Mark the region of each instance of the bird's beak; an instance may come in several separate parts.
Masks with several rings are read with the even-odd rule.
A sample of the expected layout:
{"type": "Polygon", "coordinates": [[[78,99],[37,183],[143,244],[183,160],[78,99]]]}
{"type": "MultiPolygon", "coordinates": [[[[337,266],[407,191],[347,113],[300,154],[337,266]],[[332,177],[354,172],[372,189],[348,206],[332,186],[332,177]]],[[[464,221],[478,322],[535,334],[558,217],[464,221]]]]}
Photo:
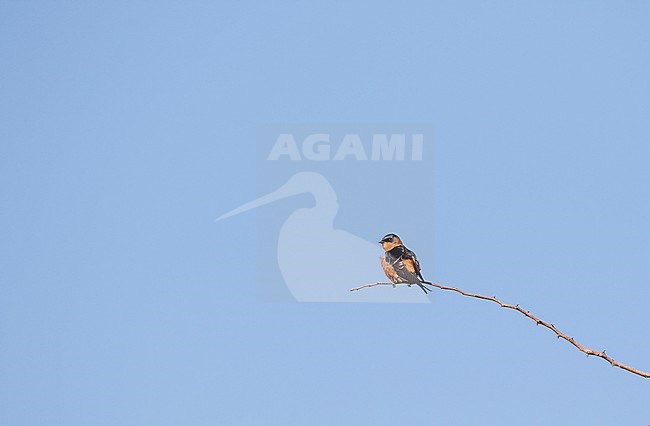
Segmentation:
{"type": "Polygon", "coordinates": [[[229,217],[237,215],[244,212],[291,196],[296,195],[302,192],[286,184],[276,190],[266,195],[260,197],[253,201],[244,204],[234,209],[219,216],[215,221],[219,221],[229,217]]]}

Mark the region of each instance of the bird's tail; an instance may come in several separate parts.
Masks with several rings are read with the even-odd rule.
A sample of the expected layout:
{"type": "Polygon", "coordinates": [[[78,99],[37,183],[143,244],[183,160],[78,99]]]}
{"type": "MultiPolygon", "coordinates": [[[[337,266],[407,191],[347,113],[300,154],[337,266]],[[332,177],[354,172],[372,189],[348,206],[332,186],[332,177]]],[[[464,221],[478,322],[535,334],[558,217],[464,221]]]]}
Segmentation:
{"type": "Polygon", "coordinates": [[[423,280],[423,281],[417,283],[418,286],[423,290],[425,294],[428,294],[428,292],[432,292],[432,289],[431,289],[424,284],[428,284],[430,285],[433,283],[426,281],[423,280]]]}

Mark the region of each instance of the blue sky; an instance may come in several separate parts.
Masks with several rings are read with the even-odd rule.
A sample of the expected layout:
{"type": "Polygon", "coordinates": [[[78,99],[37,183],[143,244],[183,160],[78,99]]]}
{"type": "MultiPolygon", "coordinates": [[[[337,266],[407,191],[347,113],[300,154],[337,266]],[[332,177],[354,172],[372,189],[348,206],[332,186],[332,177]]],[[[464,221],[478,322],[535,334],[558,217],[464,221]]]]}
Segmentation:
{"type": "MultiPolygon", "coordinates": [[[[435,264],[435,281],[520,304],[585,344],[640,369],[649,370],[650,192],[650,84],[650,6],[644,2],[403,2],[388,4],[335,2],[325,5],[206,2],[0,2],[0,342],[0,424],[80,424],[648,424],[649,381],[585,356],[524,317],[485,302],[436,291],[431,304],[260,303],[256,297],[256,221],[253,213],[214,223],[216,216],[256,197],[256,128],[263,123],[428,123],[435,131],[434,194],[421,194],[415,185],[410,196],[435,203],[434,240],[418,240],[417,229],[399,223],[403,210],[384,228],[411,236],[422,263],[435,264]]],[[[352,231],[360,220],[343,202],[335,226],[352,231]]]]}

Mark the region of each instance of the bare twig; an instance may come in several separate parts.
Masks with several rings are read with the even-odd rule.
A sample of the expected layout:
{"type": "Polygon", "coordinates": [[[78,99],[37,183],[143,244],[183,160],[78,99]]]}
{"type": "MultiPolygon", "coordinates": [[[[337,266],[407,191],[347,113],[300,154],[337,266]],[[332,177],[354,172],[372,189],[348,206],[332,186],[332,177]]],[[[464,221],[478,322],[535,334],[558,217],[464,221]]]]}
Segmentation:
{"type": "MultiPolygon", "coordinates": [[[[563,339],[570,343],[588,356],[592,355],[603,359],[610,363],[611,365],[646,378],[650,378],[650,373],[642,371],[616,361],[603,351],[597,351],[583,346],[569,336],[557,329],[555,325],[539,319],[534,315],[517,305],[506,304],[494,296],[493,297],[485,296],[464,291],[455,287],[451,287],[429,282],[424,282],[425,284],[433,286],[443,290],[451,291],[459,293],[465,296],[494,302],[504,308],[515,310],[534,321],[537,325],[541,325],[553,331],[558,337],[563,339]]],[[[357,291],[366,288],[382,285],[388,285],[395,286],[395,284],[387,282],[378,282],[376,283],[368,284],[351,289],[350,291],[357,291]]]]}

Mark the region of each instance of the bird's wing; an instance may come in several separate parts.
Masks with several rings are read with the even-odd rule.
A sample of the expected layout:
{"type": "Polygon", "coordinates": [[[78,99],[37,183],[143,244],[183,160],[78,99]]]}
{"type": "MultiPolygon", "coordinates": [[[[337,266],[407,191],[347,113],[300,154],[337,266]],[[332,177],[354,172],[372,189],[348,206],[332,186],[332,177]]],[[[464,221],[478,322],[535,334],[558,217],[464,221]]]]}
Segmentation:
{"type": "Polygon", "coordinates": [[[419,277],[420,274],[419,269],[419,264],[413,252],[403,246],[397,246],[388,252],[388,258],[396,273],[404,282],[411,283],[417,283],[422,281],[419,277]]]}
{"type": "Polygon", "coordinates": [[[404,260],[405,267],[412,273],[416,275],[420,280],[420,281],[424,281],[424,278],[422,277],[420,264],[414,252],[404,246],[404,251],[402,257],[404,260]]]}

